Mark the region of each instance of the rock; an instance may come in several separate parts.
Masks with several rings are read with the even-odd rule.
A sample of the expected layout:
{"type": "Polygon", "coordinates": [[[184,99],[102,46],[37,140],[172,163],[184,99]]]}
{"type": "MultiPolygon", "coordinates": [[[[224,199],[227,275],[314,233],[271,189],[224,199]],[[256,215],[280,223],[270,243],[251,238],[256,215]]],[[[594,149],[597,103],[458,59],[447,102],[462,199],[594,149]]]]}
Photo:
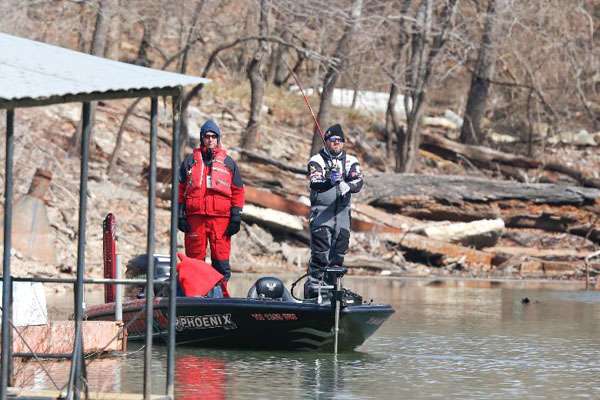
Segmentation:
{"type": "Polygon", "coordinates": [[[581,130],[576,134],[575,134],[573,138],[573,142],[575,145],[582,146],[596,146],[597,144],[594,135],[592,135],[585,130],[581,130]]]}
{"type": "Polygon", "coordinates": [[[553,136],[548,139],[548,143],[554,145],[561,143],[564,144],[570,144],[580,146],[597,146],[598,144],[596,137],[596,134],[591,134],[585,130],[581,130],[577,133],[569,132],[561,132],[557,135],[553,136]]]}

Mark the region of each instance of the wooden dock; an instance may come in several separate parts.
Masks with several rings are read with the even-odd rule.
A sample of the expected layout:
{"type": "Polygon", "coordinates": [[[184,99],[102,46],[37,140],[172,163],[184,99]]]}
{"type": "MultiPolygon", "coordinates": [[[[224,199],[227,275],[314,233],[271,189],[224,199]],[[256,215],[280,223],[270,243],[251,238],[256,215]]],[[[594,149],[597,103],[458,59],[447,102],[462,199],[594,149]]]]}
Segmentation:
{"type": "MultiPolygon", "coordinates": [[[[13,352],[17,354],[33,352],[42,357],[46,354],[68,354],[72,352],[75,333],[74,321],[51,321],[45,325],[17,327],[18,334],[13,334],[13,352]]],[[[85,353],[112,352],[121,352],[126,350],[127,337],[122,328],[122,322],[108,321],[83,321],[83,327],[84,349],[85,353]]]]}

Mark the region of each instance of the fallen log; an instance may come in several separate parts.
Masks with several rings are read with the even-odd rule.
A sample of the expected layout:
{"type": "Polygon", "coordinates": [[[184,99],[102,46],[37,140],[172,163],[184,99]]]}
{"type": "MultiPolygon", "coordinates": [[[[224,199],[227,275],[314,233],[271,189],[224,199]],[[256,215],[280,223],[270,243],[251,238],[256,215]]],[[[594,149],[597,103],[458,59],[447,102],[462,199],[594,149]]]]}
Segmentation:
{"type": "Polygon", "coordinates": [[[253,204],[261,207],[268,208],[284,212],[292,215],[308,217],[310,208],[299,201],[290,199],[273,193],[270,191],[246,185],[245,188],[245,199],[247,203],[253,204]]]}
{"type": "MultiPolygon", "coordinates": [[[[506,166],[523,168],[528,169],[540,169],[548,171],[561,173],[574,179],[581,185],[587,187],[600,188],[600,179],[587,176],[582,172],[573,168],[554,162],[545,162],[520,155],[503,152],[481,146],[467,145],[456,142],[431,133],[423,132],[421,147],[426,150],[438,155],[444,158],[456,161],[461,157],[466,158],[478,166],[491,170],[498,170],[498,164],[502,164],[506,166]]],[[[505,169],[501,172],[504,172],[515,177],[519,176],[513,170],[505,169]]]]}
{"type": "Polygon", "coordinates": [[[517,256],[524,256],[551,261],[560,261],[583,260],[592,253],[588,251],[581,251],[577,249],[541,249],[530,247],[506,246],[494,246],[482,249],[487,252],[491,252],[507,259],[517,256]]]}
{"type": "Polygon", "coordinates": [[[306,229],[305,222],[302,218],[276,210],[259,207],[251,204],[246,204],[243,209],[242,220],[248,223],[255,223],[271,231],[277,232],[280,234],[288,234],[307,244],[310,242],[310,236],[308,230],[306,229]]]}
{"type": "Polygon", "coordinates": [[[281,230],[293,232],[304,231],[304,224],[301,218],[276,210],[258,207],[248,203],[244,208],[242,215],[242,219],[249,222],[255,222],[265,226],[281,230]]]}
{"type": "Polygon", "coordinates": [[[506,227],[525,228],[535,228],[551,232],[565,232],[600,243],[600,225],[597,220],[600,209],[600,190],[567,185],[547,184],[522,184],[511,182],[461,176],[431,176],[408,174],[379,174],[372,178],[369,185],[357,196],[358,200],[408,217],[438,221],[468,222],[481,219],[503,219],[506,227]]]}
{"type": "Polygon", "coordinates": [[[488,203],[493,201],[510,200],[528,201],[537,204],[575,205],[596,204],[600,205],[600,190],[567,185],[551,184],[520,184],[515,182],[454,175],[431,175],[382,173],[373,175],[366,186],[355,198],[359,201],[382,207],[387,203],[394,208],[394,199],[432,199],[445,204],[461,204],[465,202],[480,203],[488,203]]]}
{"type": "MultiPolygon", "coordinates": [[[[246,185],[245,190],[246,202],[261,207],[280,211],[289,214],[299,216],[308,217],[310,210],[309,206],[299,201],[290,199],[267,190],[260,189],[246,185]]],[[[402,232],[402,229],[363,219],[359,217],[353,217],[351,223],[351,230],[358,232],[402,232]]]]}
{"type": "Polygon", "coordinates": [[[569,262],[549,261],[538,259],[531,259],[520,263],[520,274],[524,277],[541,277],[554,278],[562,276],[570,276],[578,273],[584,266],[583,262],[579,261],[573,262],[574,261],[569,262]]]}
{"type": "Polygon", "coordinates": [[[389,271],[391,273],[398,273],[403,271],[403,269],[397,265],[388,261],[383,260],[369,255],[364,255],[346,255],[344,259],[344,266],[347,268],[361,268],[369,270],[373,270],[379,272],[389,271]]]}
{"type": "Polygon", "coordinates": [[[388,213],[381,209],[366,204],[354,202],[352,205],[353,216],[368,221],[380,223],[387,226],[395,228],[401,231],[405,231],[417,229],[425,224],[422,221],[401,215],[388,213]]]}
{"type": "Polygon", "coordinates": [[[396,244],[403,249],[410,251],[423,253],[427,255],[435,256],[439,256],[441,265],[445,265],[459,261],[468,266],[474,268],[480,268],[486,270],[491,269],[495,253],[481,251],[433,239],[427,238],[423,236],[411,233],[397,234],[389,234],[385,233],[378,236],[381,239],[396,244]]]}
{"type": "Polygon", "coordinates": [[[245,157],[245,159],[270,165],[273,165],[281,169],[299,174],[306,175],[308,170],[304,167],[301,167],[282,162],[274,159],[265,154],[260,153],[240,148],[236,148],[236,150],[245,157]]]}
{"type": "Polygon", "coordinates": [[[430,238],[452,243],[459,243],[465,246],[472,246],[479,249],[491,246],[495,244],[503,233],[505,228],[503,219],[494,219],[492,220],[480,220],[467,223],[456,223],[444,225],[427,226],[423,230],[425,235],[430,238]]]}

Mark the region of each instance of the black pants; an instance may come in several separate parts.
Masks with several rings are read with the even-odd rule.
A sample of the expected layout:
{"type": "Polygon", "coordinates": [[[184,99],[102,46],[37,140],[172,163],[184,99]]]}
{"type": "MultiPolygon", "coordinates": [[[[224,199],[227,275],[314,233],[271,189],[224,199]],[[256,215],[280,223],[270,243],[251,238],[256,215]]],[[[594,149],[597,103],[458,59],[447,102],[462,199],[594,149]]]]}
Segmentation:
{"type": "Polygon", "coordinates": [[[331,227],[325,225],[311,229],[311,257],[308,270],[309,275],[304,287],[304,298],[312,298],[317,296],[317,288],[319,283],[323,282],[328,285],[335,285],[335,278],[324,273],[324,269],[329,266],[343,266],[344,257],[348,249],[350,234],[349,230],[344,228],[335,230],[331,227]]]}

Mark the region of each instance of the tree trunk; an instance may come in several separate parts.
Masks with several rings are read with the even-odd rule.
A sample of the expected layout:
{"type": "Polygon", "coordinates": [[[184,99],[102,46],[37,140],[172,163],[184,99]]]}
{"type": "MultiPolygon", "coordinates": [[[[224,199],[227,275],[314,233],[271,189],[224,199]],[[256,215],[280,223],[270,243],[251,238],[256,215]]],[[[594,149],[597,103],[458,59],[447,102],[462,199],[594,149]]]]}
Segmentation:
{"type": "MultiPolygon", "coordinates": [[[[329,110],[330,110],[333,92],[337,81],[344,67],[349,56],[353,37],[359,23],[362,11],[363,0],[353,0],[350,15],[350,20],[344,31],[342,36],[337,45],[333,60],[328,68],[324,79],[319,110],[317,118],[320,125],[324,128],[324,124],[328,123],[329,110]]],[[[320,134],[315,126],[311,148],[311,155],[316,154],[322,146],[320,134]]]]}
{"type": "MultiPolygon", "coordinates": [[[[248,48],[249,44],[245,43],[241,48],[238,56],[237,63],[237,71],[242,74],[245,71],[247,63],[246,61],[248,48]]],[[[249,36],[250,27],[253,17],[252,7],[248,7],[244,21],[244,27],[243,31],[245,36],[249,36]]]]}
{"type": "MultiPolygon", "coordinates": [[[[292,68],[293,73],[297,75],[299,74],[300,69],[302,66],[303,62],[305,59],[303,53],[297,52],[298,58],[295,64],[292,68]]],[[[280,87],[284,85],[292,76],[292,72],[289,71],[288,72],[286,68],[287,74],[283,76],[284,77],[280,79],[280,77],[276,74],[275,80],[274,82],[276,86],[280,87]]]]}
{"type": "Polygon", "coordinates": [[[115,5],[115,0],[101,0],[99,6],[96,16],[95,28],[91,45],[90,54],[102,57],[106,47],[107,35],[111,20],[115,5]]]}
{"type": "MultiPolygon", "coordinates": [[[[248,150],[252,150],[256,147],[258,140],[258,129],[260,122],[260,116],[263,103],[265,84],[262,70],[263,64],[263,59],[268,55],[268,43],[264,40],[260,40],[257,48],[247,70],[247,74],[251,87],[251,95],[250,114],[246,129],[242,136],[241,147],[248,150]]],[[[260,0],[260,10],[259,33],[263,37],[268,35],[268,17],[270,5],[270,0],[260,0]]]]}
{"type": "MultiPolygon", "coordinates": [[[[272,81],[276,86],[281,87],[286,81],[289,72],[286,66],[286,63],[289,55],[289,51],[288,47],[281,44],[279,44],[276,51],[273,56],[272,71],[272,76],[270,76],[270,81],[272,81]]],[[[282,39],[286,42],[290,42],[292,38],[291,32],[287,29],[285,29],[282,35],[282,39]]]]}
{"type": "Polygon", "coordinates": [[[457,0],[448,0],[440,15],[439,20],[435,24],[437,33],[432,36],[433,16],[433,9],[432,0],[423,0],[419,6],[413,26],[413,32],[411,40],[411,56],[408,62],[406,76],[407,91],[404,100],[407,122],[407,126],[404,134],[401,130],[397,131],[398,139],[396,157],[396,172],[413,172],[416,166],[420,137],[420,126],[422,114],[426,103],[426,95],[430,80],[434,62],[445,43],[448,29],[455,11],[457,0]]]}
{"type": "Polygon", "coordinates": [[[153,32],[158,29],[158,21],[155,17],[150,17],[145,19],[142,24],[143,32],[142,36],[138,50],[137,55],[133,63],[137,65],[149,67],[150,63],[147,52],[151,45],[153,32]]]}
{"type": "MultiPolygon", "coordinates": [[[[408,35],[405,28],[404,18],[401,18],[399,24],[399,39],[395,50],[390,89],[386,111],[385,133],[386,135],[386,159],[391,160],[393,153],[393,144],[394,134],[398,135],[400,126],[395,110],[397,102],[397,96],[399,92],[398,80],[400,77],[400,71],[402,63],[402,56],[408,40],[408,35]]],[[[406,15],[413,0],[404,0],[400,10],[400,16],[406,15]]]]}
{"type": "Polygon", "coordinates": [[[497,0],[489,0],[485,20],[484,29],[481,40],[476,68],[472,76],[471,86],[469,92],[461,130],[460,141],[467,144],[480,144],[484,142],[485,138],[485,134],[481,129],[481,122],[485,112],[490,83],[489,83],[494,73],[494,69],[496,58],[496,54],[493,43],[497,41],[497,17],[496,19],[497,0]]]}
{"type": "Polygon", "coordinates": [[[79,24],[78,28],[77,37],[78,42],[77,47],[78,51],[83,52],[87,52],[86,39],[86,35],[88,23],[86,16],[86,10],[87,2],[79,2],[79,24]]]}
{"type": "MultiPolygon", "coordinates": [[[[101,0],[96,17],[95,27],[90,50],[90,54],[101,57],[104,56],[107,40],[108,31],[112,14],[115,10],[116,5],[115,0],[101,0]]],[[[80,121],[76,130],[71,140],[71,148],[69,152],[71,155],[80,154],[81,141],[82,121],[80,121]]],[[[93,143],[93,127],[95,118],[96,106],[96,102],[91,102],[91,121],[89,137],[90,135],[90,143],[93,143]]]]}
{"type": "MultiPolygon", "coordinates": [[[[179,70],[180,74],[186,74],[187,70],[189,53],[191,49],[191,44],[197,40],[200,36],[200,33],[197,28],[199,18],[205,3],[205,0],[197,2],[183,47],[184,50],[180,57],[179,70]]],[[[181,112],[180,131],[181,136],[179,136],[185,140],[180,143],[182,151],[184,150],[189,141],[189,133],[187,119],[188,121],[187,102],[182,108],[181,112]]],[[[183,94],[183,98],[187,98],[187,93],[184,89],[183,94]]]]}
{"type": "Polygon", "coordinates": [[[107,40],[104,53],[104,57],[109,58],[115,60],[119,60],[120,54],[120,41],[121,27],[120,0],[111,0],[113,4],[111,8],[113,11],[108,22],[109,24],[107,40]]]}
{"type": "Polygon", "coordinates": [[[413,27],[411,42],[411,55],[407,71],[407,96],[405,96],[405,105],[407,125],[405,130],[397,130],[398,139],[395,172],[413,172],[416,166],[418,148],[419,144],[419,128],[425,94],[424,89],[427,84],[427,69],[432,67],[429,52],[430,47],[432,23],[432,7],[431,0],[423,0],[419,6],[413,27]]]}

